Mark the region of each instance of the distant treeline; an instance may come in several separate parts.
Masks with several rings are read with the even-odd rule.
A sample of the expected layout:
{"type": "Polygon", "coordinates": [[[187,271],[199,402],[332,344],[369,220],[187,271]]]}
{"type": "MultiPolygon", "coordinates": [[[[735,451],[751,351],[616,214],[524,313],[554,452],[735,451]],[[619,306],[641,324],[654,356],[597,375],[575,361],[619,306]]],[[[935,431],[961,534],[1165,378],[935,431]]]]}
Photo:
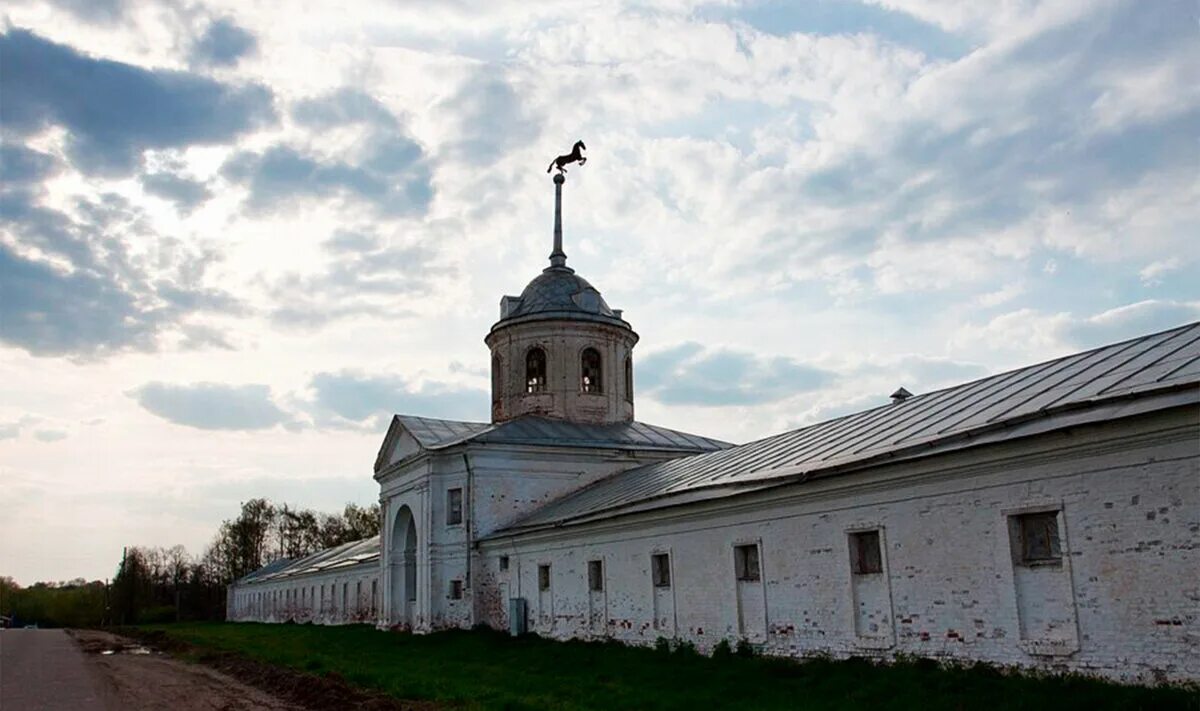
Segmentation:
{"type": "Polygon", "coordinates": [[[225,612],[225,588],[231,582],[279,558],[299,558],[324,549],[378,534],[380,523],[378,503],[364,508],[348,503],[341,514],[328,514],[276,504],[264,499],[245,501],[237,518],[224,521],[204,553],[197,559],[182,546],[164,548],[135,546],[126,549],[111,582],[79,579],[57,583],[39,583],[23,588],[9,577],[0,577],[0,614],[12,619],[9,624],[76,627],[159,622],[177,620],[220,620],[225,612]]]}

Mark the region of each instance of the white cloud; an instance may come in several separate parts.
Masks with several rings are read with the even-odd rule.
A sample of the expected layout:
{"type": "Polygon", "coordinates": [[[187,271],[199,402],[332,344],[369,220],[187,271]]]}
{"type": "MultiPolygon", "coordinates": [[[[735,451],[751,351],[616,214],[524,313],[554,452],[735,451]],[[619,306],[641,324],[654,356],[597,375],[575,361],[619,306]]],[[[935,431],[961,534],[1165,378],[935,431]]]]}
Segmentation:
{"type": "MultiPolygon", "coordinates": [[[[1181,3],[883,0],[876,3],[960,44],[955,53],[873,31],[787,31],[746,23],[735,3],[715,14],[687,3],[463,2],[437,5],[311,3],[304,14],[225,0],[188,5],[106,4],[86,13],[34,1],[5,7],[9,22],[79,53],[135,65],[157,81],[174,69],[233,93],[265,86],[275,118],[208,145],[150,140],[136,131],[139,112],[119,127],[134,171],[123,177],[89,177],[71,149],[87,127],[57,110],[23,141],[47,158],[7,163],[0,201],[64,215],[68,240],[43,211],[38,233],[4,224],[0,253],[34,263],[38,286],[21,291],[23,320],[0,353],[6,380],[2,468],[48,511],[71,511],[112,533],[72,570],[50,571],[45,555],[20,559],[20,578],[105,574],[120,546],[151,530],[167,537],[186,506],[124,520],[112,505],[99,514],[56,491],[113,497],[149,490],[146,508],[182,495],[172,482],[194,478],[272,488],[282,471],[361,482],[368,502],[378,413],[465,414],[486,406],[486,333],[502,294],[515,293],[544,266],[549,247],[551,188],[543,171],[549,159],[583,137],[591,158],[566,183],[566,248],[572,264],[628,316],[642,336],[635,368],[677,343],[696,342],[703,350],[638,397],[639,418],[740,441],[882,402],[900,384],[916,392],[1197,317],[1188,270],[1200,260],[1200,156],[1194,7],[1181,3]],[[36,432],[70,432],[69,446],[104,453],[122,479],[98,481],[57,460],[36,432]],[[190,64],[192,49],[215,20],[246,31],[218,63],[190,64]],[[239,180],[221,169],[237,156],[264,156],[290,149],[293,174],[261,159],[239,180]],[[732,386],[685,391],[689,380],[718,366],[741,371],[732,386]],[[79,340],[90,333],[100,345],[85,362],[79,340]],[[55,335],[36,356],[18,344],[55,335]],[[241,430],[215,429],[239,407],[241,430]],[[270,210],[245,211],[256,190],[270,210]],[[20,425],[27,411],[44,419],[20,425]]],[[[46,518],[45,550],[71,551],[78,534],[46,518]]],[[[221,515],[186,523],[188,546],[201,546],[221,515]]],[[[0,541],[20,540],[26,523],[0,522],[0,541]]]]}

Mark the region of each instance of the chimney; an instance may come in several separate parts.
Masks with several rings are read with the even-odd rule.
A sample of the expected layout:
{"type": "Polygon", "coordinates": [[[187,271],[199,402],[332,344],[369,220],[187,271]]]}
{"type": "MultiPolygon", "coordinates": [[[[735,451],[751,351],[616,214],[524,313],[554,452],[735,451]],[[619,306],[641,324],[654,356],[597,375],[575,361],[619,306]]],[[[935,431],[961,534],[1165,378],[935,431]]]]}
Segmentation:
{"type": "Polygon", "coordinates": [[[912,394],[903,387],[899,387],[895,392],[890,395],[893,404],[900,404],[912,397],[912,394]]]}

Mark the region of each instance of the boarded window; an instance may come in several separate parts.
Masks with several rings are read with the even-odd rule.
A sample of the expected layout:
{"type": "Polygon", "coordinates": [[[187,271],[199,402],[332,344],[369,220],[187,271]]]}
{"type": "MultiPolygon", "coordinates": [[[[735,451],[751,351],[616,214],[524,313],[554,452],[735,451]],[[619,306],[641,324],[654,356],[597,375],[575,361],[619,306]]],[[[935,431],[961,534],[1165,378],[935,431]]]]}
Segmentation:
{"type": "Polygon", "coordinates": [[[1058,511],[1047,511],[1014,516],[1018,550],[1018,563],[1024,565],[1060,564],[1062,558],[1058,527],[1058,511]]]}
{"type": "Polygon", "coordinates": [[[581,390],[586,393],[603,393],[602,370],[602,362],[600,352],[593,348],[586,348],[581,355],[581,390]]]}
{"type": "Polygon", "coordinates": [[[550,565],[548,564],[538,565],[538,589],[541,591],[548,591],[550,588],[550,565]]]}
{"type": "Polygon", "coordinates": [[[526,393],[540,393],[546,389],[546,356],[543,349],[536,347],[530,349],[526,356],[526,393]]]}
{"type": "Polygon", "coordinates": [[[671,586],[670,563],[669,554],[665,553],[651,555],[651,564],[652,582],[655,587],[659,587],[666,588],[671,586]]]}
{"type": "Polygon", "coordinates": [[[761,577],[758,545],[753,544],[735,546],[735,566],[737,581],[759,581],[761,577]]]}
{"type": "Polygon", "coordinates": [[[878,530],[856,532],[850,534],[850,552],[852,572],[861,575],[882,573],[882,561],[880,547],[880,536],[878,530]]]}
{"type": "Polygon", "coordinates": [[[450,580],[450,599],[455,600],[461,600],[463,597],[463,581],[458,579],[450,580]]]}
{"type": "Polygon", "coordinates": [[[463,490],[460,488],[452,488],[447,491],[447,502],[446,525],[460,525],[463,521],[463,490]]]}
{"type": "Polygon", "coordinates": [[[628,355],[625,362],[625,399],[632,404],[633,401],[633,376],[632,357],[628,355]]]}
{"type": "Polygon", "coordinates": [[[499,557],[499,561],[498,562],[499,566],[499,570],[503,571],[507,571],[509,568],[509,556],[504,555],[499,557]]]}
{"type": "Polygon", "coordinates": [[[588,582],[589,590],[595,592],[604,590],[603,564],[601,560],[593,560],[588,562],[588,582]]]}

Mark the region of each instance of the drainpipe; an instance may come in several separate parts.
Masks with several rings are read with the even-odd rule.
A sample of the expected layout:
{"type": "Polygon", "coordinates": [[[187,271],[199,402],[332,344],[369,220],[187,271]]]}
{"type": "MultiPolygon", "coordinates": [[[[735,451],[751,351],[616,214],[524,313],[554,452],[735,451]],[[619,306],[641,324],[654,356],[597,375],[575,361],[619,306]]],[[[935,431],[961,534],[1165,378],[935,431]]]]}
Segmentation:
{"type": "Polygon", "coordinates": [[[474,505],[473,471],[470,463],[468,454],[465,449],[462,455],[467,475],[465,503],[466,509],[464,513],[464,528],[466,548],[466,565],[465,586],[471,593],[470,621],[472,628],[476,621],[474,592],[472,582],[473,529],[474,505]]]}

